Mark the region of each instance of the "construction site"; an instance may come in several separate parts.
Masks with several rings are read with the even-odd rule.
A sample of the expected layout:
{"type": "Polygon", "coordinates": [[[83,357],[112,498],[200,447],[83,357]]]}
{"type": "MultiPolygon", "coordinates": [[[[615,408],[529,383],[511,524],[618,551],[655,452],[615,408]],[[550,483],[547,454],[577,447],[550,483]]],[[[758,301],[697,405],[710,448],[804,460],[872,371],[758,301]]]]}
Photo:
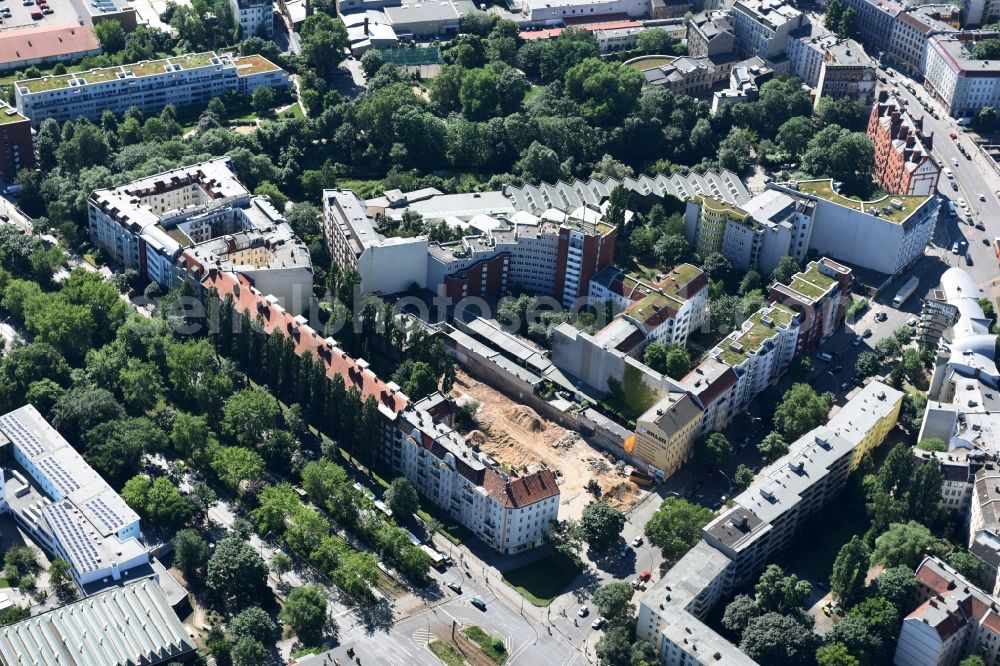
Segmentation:
{"type": "Polygon", "coordinates": [[[506,467],[517,471],[531,465],[542,465],[552,470],[561,489],[560,519],[579,518],[585,506],[596,498],[588,487],[592,480],[597,482],[602,500],[624,511],[640,501],[648,491],[629,480],[630,467],[609,453],[592,447],[578,434],[542,417],[529,407],[515,401],[459,369],[451,395],[459,405],[472,403],[477,407],[473,417],[477,428],[465,434],[467,440],[506,467]]]}

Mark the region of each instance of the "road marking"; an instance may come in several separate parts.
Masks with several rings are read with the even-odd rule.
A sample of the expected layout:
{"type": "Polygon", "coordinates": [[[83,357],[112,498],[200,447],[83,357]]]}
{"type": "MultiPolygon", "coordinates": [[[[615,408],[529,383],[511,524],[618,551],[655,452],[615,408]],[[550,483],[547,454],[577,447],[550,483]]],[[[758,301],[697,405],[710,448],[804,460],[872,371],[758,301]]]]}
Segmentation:
{"type": "Polygon", "coordinates": [[[426,626],[415,630],[412,635],[412,640],[417,644],[421,646],[427,645],[431,641],[432,633],[426,626]]]}

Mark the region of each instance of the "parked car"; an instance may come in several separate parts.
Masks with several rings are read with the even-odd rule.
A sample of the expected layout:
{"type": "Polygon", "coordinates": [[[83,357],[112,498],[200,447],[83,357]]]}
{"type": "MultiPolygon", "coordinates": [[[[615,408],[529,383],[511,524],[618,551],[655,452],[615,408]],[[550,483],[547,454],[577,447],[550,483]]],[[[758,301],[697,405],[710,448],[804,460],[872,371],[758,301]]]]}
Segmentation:
{"type": "Polygon", "coordinates": [[[978,196],[979,200],[985,202],[986,200],[985,194],[981,193],[977,193],[977,198],[978,196]]]}
{"type": "Polygon", "coordinates": [[[592,628],[596,630],[600,629],[605,625],[606,619],[602,616],[598,616],[592,623],[592,628]]]}
{"type": "Polygon", "coordinates": [[[959,244],[956,240],[956,242],[954,242],[952,246],[951,251],[954,255],[959,253],[959,244]]]}
{"type": "Polygon", "coordinates": [[[907,326],[914,328],[917,326],[918,322],[919,321],[915,318],[911,318],[906,322],[907,326]]]}
{"type": "Polygon", "coordinates": [[[862,337],[866,339],[871,337],[873,332],[869,329],[867,329],[862,333],[862,337]]]}
{"type": "Polygon", "coordinates": [[[970,266],[974,264],[971,254],[966,254],[965,256],[965,260],[966,264],[970,266]]]}
{"type": "Polygon", "coordinates": [[[976,222],[975,228],[981,231],[985,231],[985,226],[982,222],[978,222],[977,224],[976,222]]]}
{"type": "Polygon", "coordinates": [[[459,594],[463,593],[462,592],[462,586],[458,583],[450,582],[446,584],[450,589],[459,594]]]}
{"type": "Polygon", "coordinates": [[[484,600],[478,596],[474,596],[470,601],[471,604],[480,610],[484,612],[488,609],[484,600]]]}
{"type": "Polygon", "coordinates": [[[857,335],[853,339],[852,344],[854,346],[858,346],[862,343],[863,339],[861,336],[857,335]]]}
{"type": "Polygon", "coordinates": [[[587,606],[581,606],[579,610],[578,611],[578,616],[581,618],[587,617],[589,614],[589,610],[587,606]]]}
{"type": "Polygon", "coordinates": [[[633,547],[640,547],[643,543],[643,539],[641,536],[637,536],[631,542],[633,547]]]}

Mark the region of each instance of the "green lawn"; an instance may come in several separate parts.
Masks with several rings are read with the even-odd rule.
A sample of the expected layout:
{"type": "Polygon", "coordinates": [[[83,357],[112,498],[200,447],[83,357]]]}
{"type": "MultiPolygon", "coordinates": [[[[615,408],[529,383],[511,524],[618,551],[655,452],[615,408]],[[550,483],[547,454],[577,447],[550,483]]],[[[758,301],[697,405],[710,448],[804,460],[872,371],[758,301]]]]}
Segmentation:
{"type": "Polygon", "coordinates": [[[448,666],[463,666],[465,662],[460,653],[451,645],[440,640],[436,640],[431,642],[428,646],[438,659],[448,666]]]}
{"type": "Polygon", "coordinates": [[[579,563],[566,555],[555,553],[550,556],[508,572],[504,576],[504,582],[516,590],[532,604],[539,607],[545,607],[568,586],[581,572],[579,563]]]}
{"type": "Polygon", "coordinates": [[[502,644],[502,640],[487,633],[478,626],[474,625],[463,629],[463,633],[480,647],[486,655],[490,657],[496,664],[501,665],[506,661],[508,655],[502,644]],[[499,649],[494,646],[495,640],[500,642],[499,649]]]}

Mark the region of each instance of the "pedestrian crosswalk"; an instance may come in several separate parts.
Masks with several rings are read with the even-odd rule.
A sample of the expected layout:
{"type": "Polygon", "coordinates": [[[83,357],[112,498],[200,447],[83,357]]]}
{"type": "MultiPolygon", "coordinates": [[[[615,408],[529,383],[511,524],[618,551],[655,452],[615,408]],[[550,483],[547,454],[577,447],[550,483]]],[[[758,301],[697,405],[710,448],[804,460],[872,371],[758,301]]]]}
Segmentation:
{"type": "Polygon", "coordinates": [[[413,641],[419,645],[426,645],[431,641],[432,635],[430,630],[426,627],[421,627],[415,630],[412,636],[413,641]]]}

